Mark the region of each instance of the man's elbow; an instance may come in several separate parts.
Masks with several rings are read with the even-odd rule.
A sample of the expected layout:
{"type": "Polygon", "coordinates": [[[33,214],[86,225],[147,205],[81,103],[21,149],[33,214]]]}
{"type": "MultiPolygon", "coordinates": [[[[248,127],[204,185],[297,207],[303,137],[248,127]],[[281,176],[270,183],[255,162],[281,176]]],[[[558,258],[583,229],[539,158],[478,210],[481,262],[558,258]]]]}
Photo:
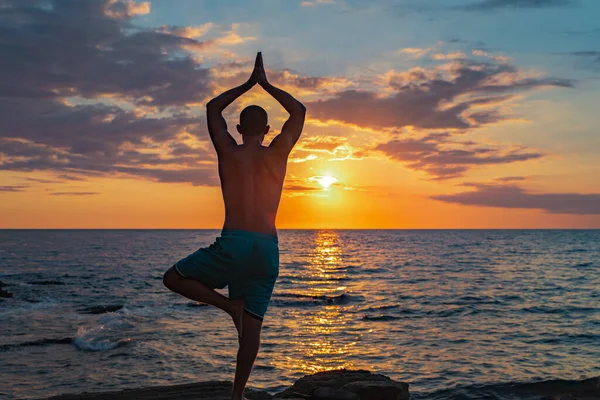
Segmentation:
{"type": "Polygon", "coordinates": [[[298,106],[297,110],[298,114],[304,116],[306,113],[306,108],[303,103],[298,102],[298,106]]]}

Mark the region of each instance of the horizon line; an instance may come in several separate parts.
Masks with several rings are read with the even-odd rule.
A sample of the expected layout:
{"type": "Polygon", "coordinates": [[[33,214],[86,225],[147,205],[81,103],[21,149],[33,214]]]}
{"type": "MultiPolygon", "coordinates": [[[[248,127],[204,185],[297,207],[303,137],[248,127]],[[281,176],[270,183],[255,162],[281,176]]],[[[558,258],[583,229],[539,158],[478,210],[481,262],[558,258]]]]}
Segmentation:
{"type": "MultiPolygon", "coordinates": [[[[326,230],[349,231],[372,231],[376,230],[381,231],[432,231],[455,230],[473,231],[506,230],[579,230],[583,231],[600,230],[600,227],[596,228],[564,228],[559,227],[555,228],[281,228],[276,231],[299,231],[303,230],[307,231],[326,230]]],[[[170,230],[209,231],[219,231],[223,228],[4,228],[0,227],[0,231],[38,230],[82,230],[98,230],[115,231],[119,230],[123,231],[132,230],[142,230],[153,231],[162,230],[166,231],[170,230]]]]}

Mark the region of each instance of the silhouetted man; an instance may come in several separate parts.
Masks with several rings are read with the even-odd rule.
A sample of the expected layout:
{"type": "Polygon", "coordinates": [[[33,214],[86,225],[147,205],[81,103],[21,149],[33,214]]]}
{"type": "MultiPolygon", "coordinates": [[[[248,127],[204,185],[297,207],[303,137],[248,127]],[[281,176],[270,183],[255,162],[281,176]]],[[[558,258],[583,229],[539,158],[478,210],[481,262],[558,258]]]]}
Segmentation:
{"type": "Polygon", "coordinates": [[[225,207],[225,219],[221,234],[211,246],[202,248],[180,260],[165,273],[163,281],[167,288],[190,299],[216,306],[230,315],[238,331],[239,345],[234,385],[232,395],[233,400],[244,399],[243,392],[259,348],[261,328],[279,270],[279,250],[275,221],[286,171],[287,158],[302,132],[306,110],[303,104],[284,91],[275,87],[267,81],[260,51],[257,55],[253,73],[247,82],[220,95],[207,103],[206,109],[209,133],[218,156],[218,167],[225,207]],[[238,145],[228,132],[226,123],[221,111],[255,85],[259,85],[282,105],[290,115],[284,124],[281,133],[273,139],[269,146],[263,146],[262,142],[269,129],[266,110],[256,105],[247,106],[241,113],[237,130],[242,135],[243,145],[238,145]],[[225,297],[213,289],[228,286],[229,297],[225,297]]]}

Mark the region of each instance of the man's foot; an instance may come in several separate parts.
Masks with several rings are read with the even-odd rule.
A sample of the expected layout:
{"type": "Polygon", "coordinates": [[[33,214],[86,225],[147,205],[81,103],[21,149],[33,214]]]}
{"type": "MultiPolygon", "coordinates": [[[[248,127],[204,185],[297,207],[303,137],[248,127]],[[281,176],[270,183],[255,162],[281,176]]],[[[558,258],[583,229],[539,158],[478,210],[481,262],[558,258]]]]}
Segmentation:
{"type": "Polygon", "coordinates": [[[243,319],[244,309],[245,307],[243,299],[232,300],[233,305],[232,310],[230,314],[232,318],[236,328],[238,332],[238,340],[241,340],[243,333],[243,322],[242,324],[243,319]]]}

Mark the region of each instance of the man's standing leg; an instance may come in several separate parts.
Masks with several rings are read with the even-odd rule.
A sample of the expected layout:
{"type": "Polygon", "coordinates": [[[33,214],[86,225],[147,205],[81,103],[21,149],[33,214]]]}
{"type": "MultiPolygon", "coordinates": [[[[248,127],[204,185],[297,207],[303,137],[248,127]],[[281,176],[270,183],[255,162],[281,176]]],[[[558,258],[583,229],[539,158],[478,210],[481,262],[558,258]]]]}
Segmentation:
{"type": "Polygon", "coordinates": [[[245,312],[243,318],[244,333],[241,339],[237,357],[236,370],[232,396],[232,400],[239,400],[244,399],[243,392],[249,377],[260,346],[260,338],[262,325],[262,321],[252,316],[245,312]]]}

